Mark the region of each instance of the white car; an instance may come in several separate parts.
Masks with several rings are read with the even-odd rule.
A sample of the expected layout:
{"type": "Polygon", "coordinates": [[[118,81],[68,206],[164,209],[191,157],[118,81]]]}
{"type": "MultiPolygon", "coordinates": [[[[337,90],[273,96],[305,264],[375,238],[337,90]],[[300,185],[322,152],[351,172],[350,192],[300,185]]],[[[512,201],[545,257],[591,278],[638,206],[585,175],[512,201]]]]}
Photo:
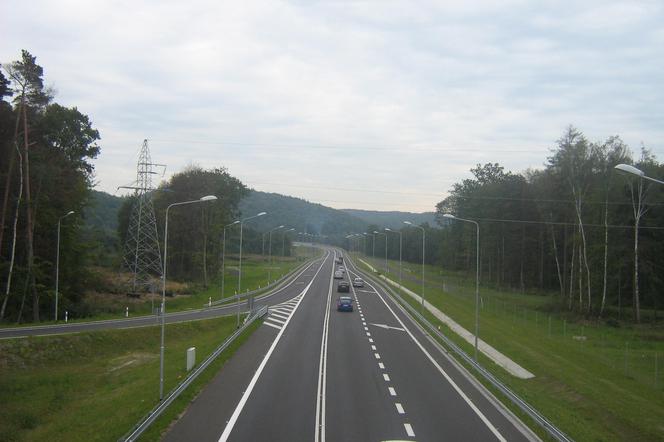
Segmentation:
{"type": "Polygon", "coordinates": [[[358,277],[353,280],[353,287],[364,287],[364,282],[362,279],[358,277]]]}
{"type": "Polygon", "coordinates": [[[341,271],[337,270],[334,274],[334,279],[343,279],[343,273],[341,271]]]}

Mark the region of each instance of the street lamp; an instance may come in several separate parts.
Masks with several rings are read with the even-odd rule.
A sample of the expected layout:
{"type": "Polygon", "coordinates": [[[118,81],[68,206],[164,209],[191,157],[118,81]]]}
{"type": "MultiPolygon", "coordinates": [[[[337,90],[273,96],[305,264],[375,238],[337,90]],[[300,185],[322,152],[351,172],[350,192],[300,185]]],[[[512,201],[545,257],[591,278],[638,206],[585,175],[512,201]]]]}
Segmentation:
{"type": "Polygon", "coordinates": [[[60,245],[60,239],[61,221],[68,216],[74,214],[74,211],[69,211],[68,213],[62,216],[58,219],[57,228],[57,240],[56,263],[56,270],[55,293],[55,309],[54,318],[57,323],[58,317],[58,305],[59,283],[59,267],[60,245]]]}
{"type": "Polygon", "coordinates": [[[478,346],[479,324],[479,280],[480,258],[479,254],[480,252],[479,246],[480,240],[480,232],[479,225],[476,221],[457,217],[451,214],[443,214],[443,217],[448,219],[461,221],[474,224],[476,227],[476,277],[475,310],[475,360],[477,363],[478,355],[478,346]]]}
{"type": "Polygon", "coordinates": [[[402,232],[400,231],[396,231],[392,230],[389,228],[385,228],[385,231],[395,233],[399,235],[399,284],[400,292],[402,289],[402,232]]]}
{"type": "Polygon", "coordinates": [[[372,260],[375,259],[375,234],[373,233],[366,232],[365,235],[371,235],[372,237],[372,260]]]}
{"type": "Polygon", "coordinates": [[[166,287],[167,253],[168,227],[168,214],[171,207],[217,200],[217,197],[213,195],[208,195],[196,200],[174,203],[169,205],[166,210],[165,215],[164,244],[164,254],[162,278],[162,292],[161,315],[161,336],[160,359],[160,402],[163,398],[164,363],[164,357],[165,319],[165,295],[166,287]]]}
{"type": "Polygon", "coordinates": [[[242,255],[243,233],[243,224],[247,221],[261,216],[266,215],[266,212],[261,212],[253,216],[240,220],[240,239],[239,262],[238,279],[237,302],[237,326],[239,329],[240,323],[240,303],[241,287],[242,265],[242,255]]]}
{"type": "Polygon", "coordinates": [[[633,166],[626,164],[619,164],[615,166],[615,170],[616,169],[623,172],[632,174],[644,179],[646,179],[660,184],[664,184],[664,181],[657,180],[657,179],[646,176],[643,171],[633,166]]]}
{"type": "Polygon", "coordinates": [[[222,280],[221,295],[221,299],[223,299],[225,292],[225,246],[226,232],[226,228],[237,224],[241,221],[238,220],[234,221],[234,222],[224,226],[223,230],[222,253],[222,280]]]}
{"type": "Polygon", "coordinates": [[[292,228],[291,229],[285,230],[282,235],[282,257],[285,257],[285,238],[287,233],[296,229],[292,228]]]}
{"type": "Polygon", "coordinates": [[[421,306],[423,311],[424,305],[424,277],[425,271],[424,267],[425,263],[425,230],[423,227],[414,225],[411,221],[404,221],[404,224],[406,224],[419,229],[422,231],[422,285],[421,306]]]}
{"type": "Polygon", "coordinates": [[[271,251],[272,239],[272,232],[274,231],[285,227],[284,225],[280,225],[280,226],[274,228],[270,230],[269,231],[269,257],[268,278],[268,285],[271,280],[272,257],[271,251]]]}
{"type": "Polygon", "coordinates": [[[385,236],[385,272],[387,273],[389,272],[387,262],[387,234],[381,232],[375,231],[372,233],[385,236]]]}

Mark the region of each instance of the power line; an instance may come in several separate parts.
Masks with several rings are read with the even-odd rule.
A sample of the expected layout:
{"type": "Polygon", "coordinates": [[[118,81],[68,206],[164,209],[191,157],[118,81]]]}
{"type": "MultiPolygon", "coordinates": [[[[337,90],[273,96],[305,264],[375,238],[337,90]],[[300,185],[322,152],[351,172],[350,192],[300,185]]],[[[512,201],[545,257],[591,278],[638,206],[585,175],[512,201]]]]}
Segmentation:
{"type": "MultiPolygon", "coordinates": [[[[538,221],[528,220],[497,219],[489,218],[471,218],[476,221],[493,222],[515,223],[528,224],[553,225],[568,226],[579,227],[578,223],[538,221]]],[[[588,224],[584,223],[583,227],[600,227],[630,229],[634,229],[634,225],[609,225],[605,226],[602,224],[588,224]]],[[[654,226],[639,226],[639,229],[650,230],[664,230],[664,227],[654,226]]]]}

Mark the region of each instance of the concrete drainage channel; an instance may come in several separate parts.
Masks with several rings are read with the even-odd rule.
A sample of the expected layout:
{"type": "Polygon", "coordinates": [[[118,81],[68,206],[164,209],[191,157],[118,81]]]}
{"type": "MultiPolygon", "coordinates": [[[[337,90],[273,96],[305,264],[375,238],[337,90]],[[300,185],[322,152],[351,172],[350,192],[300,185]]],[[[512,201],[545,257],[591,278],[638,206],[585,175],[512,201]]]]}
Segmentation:
{"type": "Polygon", "coordinates": [[[442,341],[461,359],[469,365],[483,378],[496,388],[521,410],[533,419],[535,423],[543,429],[554,439],[560,442],[572,442],[573,440],[526,402],[477,362],[450,339],[443,334],[409,303],[403,299],[400,295],[377,278],[356,266],[355,267],[357,271],[385,290],[389,295],[398,300],[398,303],[406,309],[410,315],[414,317],[434,335],[442,341]]]}
{"type": "Polygon", "coordinates": [[[227,348],[256,320],[266,315],[268,311],[267,306],[263,306],[252,314],[248,316],[243,325],[239,328],[230,336],[204,361],[192,372],[175,388],[154,408],[135,425],[129,432],[119,439],[119,441],[125,442],[135,441],[168,407],[223,351],[227,348]]]}

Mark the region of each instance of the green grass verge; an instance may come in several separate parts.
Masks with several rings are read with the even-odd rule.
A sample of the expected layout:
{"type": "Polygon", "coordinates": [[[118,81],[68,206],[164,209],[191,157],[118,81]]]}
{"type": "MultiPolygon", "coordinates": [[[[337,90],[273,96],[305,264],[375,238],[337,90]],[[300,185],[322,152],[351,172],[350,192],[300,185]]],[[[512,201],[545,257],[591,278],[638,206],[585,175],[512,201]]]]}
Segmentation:
{"type": "MultiPolygon", "coordinates": [[[[579,440],[664,440],[664,377],[661,372],[664,364],[664,330],[651,326],[610,327],[596,322],[576,321],[550,313],[547,308],[549,301],[546,297],[486,289],[480,289],[484,303],[480,315],[480,337],[516,362],[535,374],[536,378],[529,380],[516,379],[481,354],[480,362],[509,387],[573,438],[579,440]]],[[[425,272],[425,299],[470,331],[474,330],[474,280],[466,281],[458,277],[456,281],[445,284],[449,291],[443,291],[441,278],[451,281],[450,275],[441,275],[439,270],[427,268],[425,272]]],[[[469,354],[473,354],[472,346],[443,326],[443,331],[469,354]]],[[[403,277],[403,285],[419,294],[422,290],[418,279],[403,277]]],[[[398,264],[391,263],[389,278],[398,281],[398,264]]],[[[384,261],[375,260],[371,263],[380,271],[384,265],[384,261]]],[[[404,294],[405,299],[414,306],[420,305],[412,298],[404,294]]],[[[425,316],[435,324],[439,322],[429,313],[425,316]]],[[[408,264],[409,270],[419,270],[416,265],[408,264]]]]}
{"type": "MultiPolygon", "coordinates": [[[[269,280],[273,281],[289,273],[303,263],[306,258],[303,254],[292,257],[274,257],[271,266],[267,259],[256,255],[251,255],[243,258],[242,275],[242,291],[259,289],[266,286],[269,280]]],[[[227,263],[223,297],[221,290],[221,277],[213,281],[208,287],[195,290],[190,294],[167,297],[166,302],[166,312],[171,312],[200,309],[207,305],[210,298],[214,301],[225,297],[232,296],[236,293],[238,281],[238,272],[237,261],[233,261],[229,258],[227,263]]],[[[108,301],[100,309],[105,310],[96,312],[92,315],[80,318],[69,318],[69,322],[85,322],[101,320],[120,319],[124,317],[125,307],[128,306],[130,317],[149,315],[158,307],[161,301],[161,292],[150,295],[143,295],[140,300],[131,299],[121,296],[108,297],[108,301]]],[[[53,321],[42,321],[38,325],[50,325],[56,323],[53,321]]],[[[17,326],[29,327],[34,326],[34,323],[25,323],[17,326]]],[[[61,312],[61,319],[59,323],[63,322],[65,312],[61,312]]],[[[16,324],[5,324],[10,327],[16,327],[16,324]]]]}
{"type": "MultiPolygon", "coordinates": [[[[89,441],[116,440],[123,435],[158,403],[160,327],[145,327],[132,329],[0,341],[0,395],[2,402],[0,409],[0,440],[10,441],[48,440],[89,441]]],[[[168,325],[166,329],[165,373],[165,392],[171,391],[185,376],[186,348],[196,347],[197,363],[203,360],[235,330],[235,318],[215,319],[168,325]]],[[[146,435],[145,440],[158,440],[161,432],[184,408],[258,325],[253,325],[200,376],[154,425],[146,435]]]]}

